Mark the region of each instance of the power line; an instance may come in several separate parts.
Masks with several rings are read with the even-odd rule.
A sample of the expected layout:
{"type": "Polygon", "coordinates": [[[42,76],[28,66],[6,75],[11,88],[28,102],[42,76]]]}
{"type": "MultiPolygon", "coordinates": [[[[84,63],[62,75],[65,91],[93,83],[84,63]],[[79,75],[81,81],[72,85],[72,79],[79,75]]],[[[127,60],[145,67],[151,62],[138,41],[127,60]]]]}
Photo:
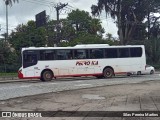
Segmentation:
{"type": "Polygon", "coordinates": [[[43,3],[41,2],[51,4],[55,4],[55,3],[50,1],[44,0],[33,0],[39,2],[43,3]]]}
{"type": "Polygon", "coordinates": [[[24,0],[22,1],[27,2],[37,4],[50,7],[50,4],[41,3],[33,1],[28,0],[24,0]]]}
{"type": "Polygon", "coordinates": [[[54,2],[50,2],[44,3],[46,2],[39,3],[40,1],[39,2],[36,0],[37,1],[24,0],[22,1],[31,3],[35,4],[38,4],[43,6],[47,6],[48,7],[50,12],[49,14],[50,16],[53,11],[53,8],[55,4],[52,3],[54,2]]]}

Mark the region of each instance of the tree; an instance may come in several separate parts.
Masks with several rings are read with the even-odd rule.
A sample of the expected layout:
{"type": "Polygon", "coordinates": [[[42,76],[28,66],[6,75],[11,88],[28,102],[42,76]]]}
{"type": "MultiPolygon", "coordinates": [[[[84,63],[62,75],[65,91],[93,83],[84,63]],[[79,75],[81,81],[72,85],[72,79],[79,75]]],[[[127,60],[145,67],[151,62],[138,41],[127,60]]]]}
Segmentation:
{"type": "Polygon", "coordinates": [[[69,41],[73,40],[76,36],[76,31],[72,25],[72,23],[67,19],[61,19],[62,26],[61,29],[61,40],[65,40],[69,41]]]}
{"type": "Polygon", "coordinates": [[[85,31],[87,33],[94,34],[102,36],[102,33],[104,33],[104,30],[101,25],[101,21],[98,19],[92,18],[89,14],[88,12],[82,10],[81,12],[78,8],[77,10],[73,10],[72,12],[68,14],[67,20],[69,21],[76,31],[77,32],[81,31],[85,31]]]}
{"type": "Polygon", "coordinates": [[[159,64],[160,60],[160,22],[157,20],[160,19],[160,17],[152,17],[152,19],[150,19],[150,31],[149,38],[151,39],[146,40],[146,44],[147,50],[146,50],[148,53],[149,60],[150,62],[159,64]]]}
{"type": "Polygon", "coordinates": [[[91,17],[90,17],[88,12],[84,11],[80,11],[79,9],[75,9],[77,10],[73,10],[70,14],[69,12],[67,19],[72,22],[73,25],[74,23],[76,31],[80,31],[85,30],[89,21],[90,19],[91,21],[91,17]]]}
{"type": "Polygon", "coordinates": [[[108,33],[107,32],[105,40],[109,41],[113,41],[113,42],[117,41],[118,42],[117,38],[113,37],[112,34],[108,33]]]}
{"type": "Polygon", "coordinates": [[[36,28],[35,22],[33,21],[27,21],[29,22],[25,25],[22,24],[17,26],[16,30],[11,32],[10,38],[9,40],[13,48],[14,46],[15,50],[20,52],[21,48],[24,47],[31,47],[29,46],[40,47],[45,46],[47,42],[46,38],[47,32],[46,34],[46,29],[44,27],[36,28]]]}
{"type": "Polygon", "coordinates": [[[154,17],[156,16],[152,17],[152,19],[150,19],[150,37],[156,39],[158,39],[160,36],[160,22],[158,20],[160,19],[160,15],[159,17],[154,17]]]}
{"type": "Polygon", "coordinates": [[[15,71],[13,72],[17,71],[18,68],[16,67],[19,67],[17,60],[18,60],[18,56],[17,55],[13,50],[8,44],[6,41],[5,43],[3,38],[1,41],[0,39],[0,72],[9,72],[13,71],[11,72],[15,71]]]}
{"type": "Polygon", "coordinates": [[[98,34],[102,37],[102,35],[105,31],[103,27],[102,29],[101,22],[99,19],[93,18],[89,23],[89,28],[88,32],[91,34],[95,34],[93,35],[98,34]]]}
{"type": "Polygon", "coordinates": [[[8,5],[12,6],[13,1],[15,4],[15,2],[19,2],[19,0],[4,0],[5,4],[8,5]]]}
{"type": "Polygon", "coordinates": [[[6,40],[8,40],[8,5],[12,6],[12,2],[16,2],[17,1],[18,2],[20,0],[4,0],[6,7],[6,40]]]}
{"type": "Polygon", "coordinates": [[[91,10],[92,8],[92,14],[95,15],[100,15],[100,14],[104,8],[107,16],[107,17],[110,16],[115,20],[118,28],[118,33],[120,40],[121,44],[126,44],[133,39],[133,35],[136,30],[140,30],[136,28],[138,25],[142,25],[143,21],[146,17],[148,14],[148,7],[150,5],[150,9],[149,8],[150,12],[156,10],[152,8],[157,8],[159,7],[154,4],[159,3],[160,3],[158,0],[98,0],[98,1],[97,5],[92,5],[91,10]],[[151,6],[150,4],[152,3],[152,5],[151,6]]]}

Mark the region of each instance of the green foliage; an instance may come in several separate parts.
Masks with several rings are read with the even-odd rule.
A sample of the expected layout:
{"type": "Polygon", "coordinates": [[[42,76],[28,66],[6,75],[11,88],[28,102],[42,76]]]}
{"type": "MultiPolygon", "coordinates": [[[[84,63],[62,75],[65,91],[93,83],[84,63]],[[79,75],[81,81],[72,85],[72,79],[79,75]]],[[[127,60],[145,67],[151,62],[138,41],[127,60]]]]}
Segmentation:
{"type": "Polygon", "coordinates": [[[159,48],[160,44],[160,39],[158,39],[152,38],[154,39],[147,40],[145,44],[146,49],[147,61],[150,63],[155,64],[160,62],[160,46],[159,48]]]}
{"type": "Polygon", "coordinates": [[[160,69],[160,64],[155,64],[151,63],[150,65],[154,66],[155,69],[159,71],[160,69]]]}
{"type": "Polygon", "coordinates": [[[118,43],[118,41],[107,40],[103,39],[99,36],[86,33],[82,32],[79,32],[77,38],[74,39],[74,40],[67,42],[61,42],[61,46],[74,46],[78,44],[102,44],[117,45],[118,43]]]}
{"type": "Polygon", "coordinates": [[[46,32],[45,28],[42,27],[37,29],[35,25],[35,22],[33,21],[27,21],[29,22],[25,25],[21,24],[23,25],[18,25],[16,29],[16,31],[11,33],[10,38],[9,40],[12,45],[13,48],[14,46],[15,50],[20,51],[22,47],[27,47],[34,46],[36,47],[45,46],[46,40],[45,42],[46,38],[46,32]]]}
{"type": "Polygon", "coordinates": [[[72,24],[72,28],[74,26],[76,27],[74,27],[76,31],[83,31],[87,33],[93,34],[97,34],[98,31],[100,33],[100,37],[103,32],[104,34],[104,30],[101,25],[101,21],[99,19],[93,18],[89,15],[89,13],[85,11],[80,11],[78,8],[77,10],[73,10],[72,12],[68,14],[67,20],[72,24]]]}
{"type": "Polygon", "coordinates": [[[18,56],[13,49],[13,48],[10,47],[9,43],[1,40],[0,43],[0,72],[6,72],[17,71],[18,67],[20,66],[20,61],[19,63],[18,59],[19,61],[18,56]]]}
{"type": "Polygon", "coordinates": [[[76,31],[81,31],[87,29],[88,23],[89,25],[89,20],[93,19],[89,16],[89,13],[85,11],[80,11],[78,8],[77,10],[73,10],[70,14],[69,12],[67,19],[73,23],[71,24],[75,24],[76,31]]]}
{"type": "Polygon", "coordinates": [[[97,5],[92,5],[91,10],[92,8],[92,14],[95,15],[100,15],[103,9],[104,10],[105,10],[107,16],[111,16],[116,21],[118,29],[118,32],[121,44],[127,44],[132,40],[140,40],[145,39],[146,35],[145,35],[147,31],[146,32],[146,27],[148,26],[144,26],[143,22],[150,13],[157,12],[160,10],[159,4],[160,6],[160,1],[158,0],[98,0],[98,1],[97,5]]]}

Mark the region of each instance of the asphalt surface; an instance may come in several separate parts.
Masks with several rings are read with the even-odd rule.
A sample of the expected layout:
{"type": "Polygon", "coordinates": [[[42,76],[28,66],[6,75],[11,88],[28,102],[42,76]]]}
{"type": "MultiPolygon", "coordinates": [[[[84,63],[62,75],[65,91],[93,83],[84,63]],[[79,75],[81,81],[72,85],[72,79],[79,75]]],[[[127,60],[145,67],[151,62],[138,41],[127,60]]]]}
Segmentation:
{"type": "Polygon", "coordinates": [[[27,96],[40,94],[54,92],[58,92],[62,91],[80,89],[85,88],[89,88],[101,86],[112,85],[124,84],[135,83],[140,83],[144,81],[152,81],[150,80],[158,81],[160,80],[160,76],[159,74],[155,74],[153,75],[146,75],[136,76],[138,75],[128,77],[126,76],[119,76],[114,78],[108,79],[97,79],[93,77],[72,78],[61,79],[57,79],[50,82],[42,82],[38,80],[34,81],[17,82],[5,83],[1,83],[0,86],[0,100],[4,100],[12,98],[27,96]]]}
{"type": "MultiPolygon", "coordinates": [[[[78,77],[77,80],[73,79],[61,79],[58,81],[52,81],[47,83],[37,82],[27,83],[29,82],[14,83],[12,87],[11,87],[10,83],[3,84],[3,88],[7,86],[12,90],[19,86],[19,90],[23,90],[24,93],[30,89],[34,87],[32,90],[39,89],[38,85],[42,91],[47,89],[47,88],[51,90],[51,87],[63,87],[70,88],[70,90],[66,90],[61,88],[61,93],[59,90],[45,94],[40,94],[22,97],[5,100],[0,100],[0,111],[29,111],[33,112],[50,111],[73,111],[74,113],[78,113],[83,114],[77,117],[74,117],[74,114],[60,114],[56,113],[52,115],[55,117],[47,118],[49,117],[41,118],[36,118],[37,120],[41,120],[45,119],[50,120],[160,120],[160,114],[155,112],[160,112],[160,82],[159,75],[146,75],[142,76],[123,77],[108,79],[99,79],[101,80],[90,78],[81,78],[81,81],[78,77]],[[105,117],[102,113],[106,111],[111,111],[115,113],[110,117],[105,117]],[[156,116],[145,117],[141,116],[145,110],[148,115],[148,111],[156,116]],[[120,111],[125,113],[124,117],[117,117],[116,115],[120,111]],[[130,117],[125,114],[129,115],[130,111],[133,113],[138,112],[138,116],[134,116],[130,117]],[[103,116],[97,116],[94,111],[103,116]],[[81,89],[83,87],[86,89],[81,89]]],[[[12,120],[22,119],[29,120],[34,119],[30,117],[29,118],[13,117],[12,120]]],[[[9,118],[3,118],[5,120],[9,118]]]]}

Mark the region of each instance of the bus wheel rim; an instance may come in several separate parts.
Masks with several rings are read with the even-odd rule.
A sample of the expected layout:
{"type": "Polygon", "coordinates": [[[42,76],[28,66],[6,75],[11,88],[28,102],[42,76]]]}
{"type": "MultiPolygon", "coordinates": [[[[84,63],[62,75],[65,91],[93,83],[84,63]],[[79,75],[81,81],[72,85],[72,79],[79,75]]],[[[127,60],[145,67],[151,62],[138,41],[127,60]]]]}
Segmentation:
{"type": "Polygon", "coordinates": [[[47,79],[50,79],[51,77],[52,76],[48,73],[45,75],[47,79]]]}
{"type": "Polygon", "coordinates": [[[111,77],[112,74],[110,70],[107,70],[105,73],[106,78],[107,77],[111,77]]]}

